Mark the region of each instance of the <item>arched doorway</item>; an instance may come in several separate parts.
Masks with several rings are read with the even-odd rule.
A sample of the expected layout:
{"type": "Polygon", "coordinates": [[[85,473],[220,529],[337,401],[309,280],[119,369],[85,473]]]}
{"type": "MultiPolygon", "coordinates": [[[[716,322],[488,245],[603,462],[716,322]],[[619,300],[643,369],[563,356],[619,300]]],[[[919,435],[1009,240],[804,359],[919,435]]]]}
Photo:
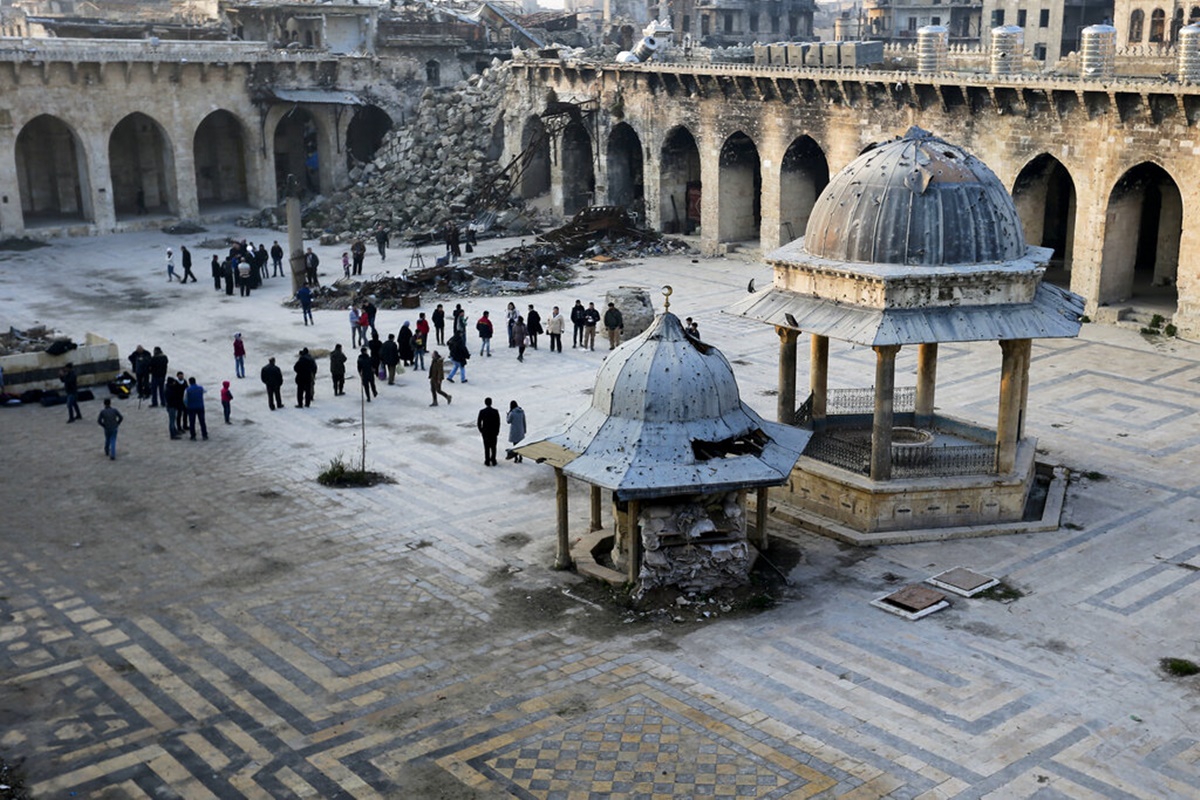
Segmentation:
{"type": "Polygon", "coordinates": [[[165,133],[157,122],[143,113],[136,112],[123,118],[113,130],[109,140],[109,159],[111,175],[113,207],[118,220],[146,213],[171,214],[176,208],[172,152],[165,133]]]}
{"type": "Polygon", "coordinates": [[[32,227],[41,224],[57,224],[63,221],[91,221],[92,215],[90,205],[90,191],[82,146],[75,132],[59,118],[49,115],[39,115],[25,124],[18,135],[16,145],[16,163],[21,207],[25,226],[32,227]]]}
{"type": "Polygon", "coordinates": [[[785,153],[780,166],[780,211],[781,241],[789,242],[803,235],[813,206],[820,193],[829,181],[829,168],[824,152],[814,140],[806,135],[793,141],[785,153]]]}
{"type": "Polygon", "coordinates": [[[373,160],[385,136],[391,128],[393,123],[389,115],[376,105],[358,107],[347,128],[346,139],[347,167],[353,168],[356,163],[366,163],[373,160]]]}
{"type": "Polygon", "coordinates": [[[431,59],[425,63],[426,80],[428,85],[436,87],[440,85],[440,63],[435,59],[431,59]]]}
{"type": "Polygon", "coordinates": [[[591,138],[583,124],[578,121],[572,121],[563,129],[561,146],[562,164],[563,211],[565,216],[570,216],[591,205],[595,187],[595,182],[591,138]]]}
{"type": "Polygon", "coordinates": [[[755,240],[760,239],[762,181],[759,155],[753,141],[745,134],[739,131],[728,137],[722,147],[719,162],[718,200],[720,209],[718,239],[723,242],[755,240]]]}
{"type": "Polygon", "coordinates": [[[276,127],[273,141],[277,191],[280,200],[286,196],[288,174],[294,175],[297,179],[302,197],[321,193],[319,139],[316,121],[311,113],[299,107],[294,107],[285,114],[276,127]]]}
{"type": "Polygon", "coordinates": [[[1158,165],[1146,162],[1133,167],[1117,181],[1110,195],[1105,220],[1105,236],[1102,254],[1100,302],[1113,302],[1134,298],[1167,316],[1174,313],[1177,298],[1175,284],[1178,268],[1180,238],[1182,226],[1182,198],[1177,185],[1170,175],[1158,165]]]}
{"type": "Polygon", "coordinates": [[[632,127],[626,123],[620,123],[613,128],[608,138],[607,156],[608,202],[614,205],[623,206],[637,215],[639,222],[644,222],[645,215],[644,198],[644,169],[642,148],[640,139],[632,127]]]}
{"type": "Polygon", "coordinates": [[[1048,154],[1041,154],[1029,162],[1017,177],[1012,190],[1013,199],[1028,243],[1054,249],[1050,269],[1070,272],[1072,263],[1076,207],[1076,195],[1073,181],[1067,169],[1055,158],[1048,154]]]}
{"type": "Polygon", "coordinates": [[[548,193],[550,188],[550,144],[543,121],[537,116],[532,116],[527,119],[521,138],[523,168],[520,183],[520,196],[524,199],[532,199],[548,193]]]}
{"type": "Polygon", "coordinates": [[[241,125],[233,114],[224,110],[218,110],[206,116],[197,129],[193,144],[195,174],[198,204],[201,210],[232,203],[245,204],[247,196],[247,184],[243,133],[241,125]]]}
{"type": "Polygon", "coordinates": [[[685,127],[676,127],[667,134],[662,148],[660,162],[660,216],[663,232],[691,234],[700,227],[701,165],[698,147],[693,135],[685,127]]]}
{"type": "Polygon", "coordinates": [[[487,158],[492,161],[499,162],[503,159],[505,142],[504,140],[505,132],[504,118],[501,114],[497,119],[492,128],[491,137],[487,152],[487,158]]]}

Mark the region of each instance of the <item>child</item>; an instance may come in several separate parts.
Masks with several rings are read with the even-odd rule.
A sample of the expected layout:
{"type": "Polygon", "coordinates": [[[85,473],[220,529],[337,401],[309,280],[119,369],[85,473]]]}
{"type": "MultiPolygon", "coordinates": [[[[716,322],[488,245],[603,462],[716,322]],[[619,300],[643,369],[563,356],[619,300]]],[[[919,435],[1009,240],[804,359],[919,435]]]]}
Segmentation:
{"type": "Polygon", "coordinates": [[[344,277],[349,278],[351,273],[351,263],[348,252],[343,252],[342,257],[342,262],[344,277]]]}
{"type": "Polygon", "coordinates": [[[231,414],[231,403],[233,396],[230,390],[230,382],[224,380],[220,394],[220,399],[223,410],[225,424],[231,424],[230,416],[231,414]]]}

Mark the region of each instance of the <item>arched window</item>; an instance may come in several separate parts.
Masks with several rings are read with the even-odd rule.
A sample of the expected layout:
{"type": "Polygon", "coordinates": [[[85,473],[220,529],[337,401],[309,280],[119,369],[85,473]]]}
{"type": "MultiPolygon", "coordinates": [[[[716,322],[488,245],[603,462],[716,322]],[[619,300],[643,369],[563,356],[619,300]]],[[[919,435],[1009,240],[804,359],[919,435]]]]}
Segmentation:
{"type": "Polygon", "coordinates": [[[1130,16],[1128,35],[1128,44],[1137,44],[1141,43],[1143,36],[1144,12],[1140,9],[1135,9],[1130,16]]]}
{"type": "Polygon", "coordinates": [[[1164,41],[1165,27],[1165,12],[1161,9],[1155,9],[1152,13],[1148,41],[1152,43],[1160,43],[1164,41]]]}
{"type": "Polygon", "coordinates": [[[432,59],[425,64],[427,83],[431,86],[440,86],[440,65],[438,61],[432,59]]]}
{"type": "Polygon", "coordinates": [[[1188,24],[1194,24],[1200,21],[1200,6],[1193,6],[1190,11],[1189,17],[1188,24]]]}

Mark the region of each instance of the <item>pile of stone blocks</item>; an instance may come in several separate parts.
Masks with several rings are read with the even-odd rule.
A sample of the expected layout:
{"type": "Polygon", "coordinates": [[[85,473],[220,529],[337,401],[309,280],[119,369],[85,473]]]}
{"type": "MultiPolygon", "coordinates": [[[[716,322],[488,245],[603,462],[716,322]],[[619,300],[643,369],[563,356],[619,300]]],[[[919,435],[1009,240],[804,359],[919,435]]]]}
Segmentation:
{"type": "Polygon", "coordinates": [[[638,514],[643,552],[639,579],[641,592],[669,586],[690,593],[708,593],[721,589],[742,586],[748,582],[753,558],[746,536],[746,525],[742,494],[737,491],[688,499],[682,502],[649,502],[638,514]]]}

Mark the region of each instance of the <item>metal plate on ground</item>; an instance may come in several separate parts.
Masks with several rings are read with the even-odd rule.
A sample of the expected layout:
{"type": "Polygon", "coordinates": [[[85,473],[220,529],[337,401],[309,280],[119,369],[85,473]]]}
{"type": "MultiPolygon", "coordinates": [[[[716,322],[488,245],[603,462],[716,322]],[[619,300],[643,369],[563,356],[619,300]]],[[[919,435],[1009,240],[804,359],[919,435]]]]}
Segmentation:
{"type": "Polygon", "coordinates": [[[872,606],[911,620],[916,620],[946,608],[950,605],[943,594],[918,584],[912,584],[892,593],[871,601],[872,606]]]}
{"type": "Polygon", "coordinates": [[[958,566],[945,571],[926,580],[926,582],[937,587],[965,597],[971,597],[999,584],[999,580],[964,567],[958,566]]]}

